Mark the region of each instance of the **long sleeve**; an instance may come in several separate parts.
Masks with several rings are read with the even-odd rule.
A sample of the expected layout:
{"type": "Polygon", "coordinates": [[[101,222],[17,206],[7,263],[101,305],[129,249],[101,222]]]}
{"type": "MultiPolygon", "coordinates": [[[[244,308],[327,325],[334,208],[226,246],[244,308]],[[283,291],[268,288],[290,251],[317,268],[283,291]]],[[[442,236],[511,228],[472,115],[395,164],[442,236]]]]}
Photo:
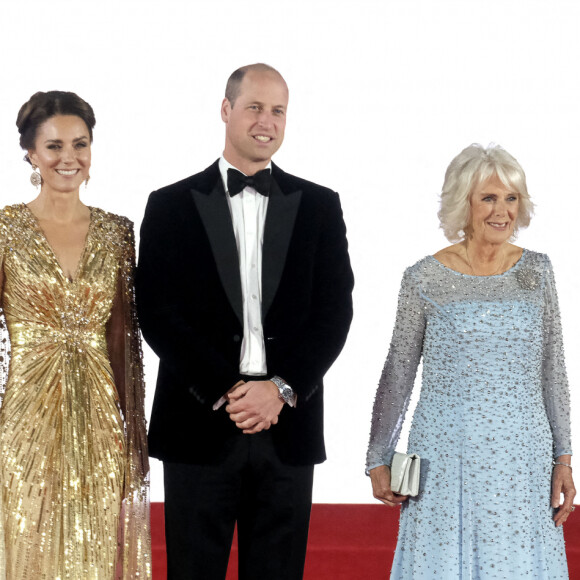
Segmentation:
{"type": "Polygon", "coordinates": [[[5,390],[8,375],[10,354],[10,342],[3,307],[3,294],[5,278],[4,267],[4,257],[7,235],[7,229],[3,219],[0,223],[0,404],[1,404],[5,390]]]}
{"type": "Polygon", "coordinates": [[[211,264],[197,251],[197,260],[184,267],[184,256],[188,252],[196,252],[195,248],[184,248],[181,235],[189,228],[201,228],[201,223],[192,224],[156,191],[150,196],[141,226],[139,261],[137,272],[136,286],[139,319],[144,338],[162,362],[173,370],[176,376],[188,377],[188,387],[197,400],[209,407],[239,380],[239,360],[236,366],[214,346],[203,331],[203,325],[195,319],[194,311],[186,306],[191,303],[203,303],[207,296],[207,282],[203,275],[213,266],[213,256],[209,257],[211,264]]]}
{"type": "Polygon", "coordinates": [[[144,401],[145,395],[141,343],[136,312],[134,286],[135,256],[133,225],[128,220],[124,220],[123,229],[124,233],[122,259],[120,266],[118,290],[112,312],[112,318],[108,331],[110,356],[122,409],[124,413],[127,443],[127,465],[123,506],[124,525],[121,529],[123,546],[122,557],[123,578],[151,578],[151,558],[149,516],[149,466],[144,401]]]}
{"type": "Polygon", "coordinates": [[[421,357],[425,327],[424,303],[417,282],[408,268],[403,277],[400,291],[395,325],[388,355],[380,379],[374,403],[369,447],[367,454],[367,471],[380,465],[390,465],[401,430],[412,392],[418,365],[421,357]]]}
{"type": "Polygon", "coordinates": [[[353,314],[352,295],[354,280],[348,253],[348,244],[339,196],[333,193],[328,199],[325,209],[325,220],[319,234],[316,252],[312,290],[308,310],[309,314],[307,322],[302,327],[300,340],[292,337],[284,343],[283,356],[276,357],[275,371],[288,382],[298,396],[298,401],[306,401],[314,394],[323,377],[340,353],[346,340],[353,314]]]}
{"type": "Polygon", "coordinates": [[[550,261],[546,259],[546,272],[544,292],[543,343],[543,397],[552,432],[554,457],[566,454],[571,454],[570,403],[569,390],[565,364],[561,319],[553,271],[550,261]]]}

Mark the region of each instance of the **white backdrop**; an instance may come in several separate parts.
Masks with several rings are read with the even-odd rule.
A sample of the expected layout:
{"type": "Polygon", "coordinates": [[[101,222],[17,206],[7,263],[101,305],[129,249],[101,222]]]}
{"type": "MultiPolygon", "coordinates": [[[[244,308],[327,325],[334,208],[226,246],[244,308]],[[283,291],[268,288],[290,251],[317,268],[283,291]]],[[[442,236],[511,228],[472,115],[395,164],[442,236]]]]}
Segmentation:
{"type": "MultiPolygon", "coordinates": [[[[37,90],[73,90],[93,105],[97,118],[90,186],[83,194],[84,201],[130,217],[139,226],[149,192],[205,168],[223,149],[223,126],[218,113],[227,77],[236,67],[261,60],[278,68],[288,81],[290,96],[286,142],[274,160],[288,171],[336,189],[341,194],[356,278],[354,322],[346,347],[327,377],[325,430],[329,460],[315,471],[315,502],[371,502],[370,486],[363,470],[374,393],[390,339],[400,278],[405,267],[448,244],[437,226],[438,195],[446,166],[455,154],[472,142],[497,142],[517,157],[527,173],[529,190],[537,206],[536,217],[520,237],[520,245],[550,254],[555,268],[563,318],[575,418],[580,414],[580,360],[578,244],[580,137],[580,8],[576,1],[362,0],[300,1],[252,0],[192,1],[29,0],[25,2],[3,2],[0,11],[0,205],[30,200],[36,195],[28,180],[30,167],[22,161],[15,121],[19,107],[37,90]]],[[[153,396],[157,360],[148,350],[146,364],[149,407],[153,396]]],[[[163,500],[161,465],[153,460],[152,498],[163,500]]],[[[575,421],[573,437],[580,446],[580,421],[575,421]]]]}

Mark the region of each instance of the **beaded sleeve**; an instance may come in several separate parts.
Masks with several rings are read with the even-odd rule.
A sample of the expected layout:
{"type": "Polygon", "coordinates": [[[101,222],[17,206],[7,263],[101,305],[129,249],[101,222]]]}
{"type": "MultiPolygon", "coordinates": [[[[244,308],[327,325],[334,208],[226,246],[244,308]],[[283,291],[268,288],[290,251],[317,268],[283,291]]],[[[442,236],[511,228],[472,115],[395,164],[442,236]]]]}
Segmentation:
{"type": "Polygon", "coordinates": [[[135,261],[135,247],[133,225],[129,220],[123,219],[122,228],[124,235],[121,265],[120,269],[124,324],[124,351],[125,355],[124,376],[124,387],[120,393],[124,400],[121,403],[125,413],[128,467],[126,475],[124,509],[120,531],[123,537],[123,548],[122,573],[119,569],[120,578],[151,578],[150,522],[149,517],[149,463],[147,449],[146,421],[144,408],[145,392],[142,358],[142,350],[136,311],[134,285],[135,261]]]}
{"type": "Polygon", "coordinates": [[[403,277],[399,294],[396,320],[388,355],[380,379],[375,399],[372,418],[370,438],[366,466],[367,471],[380,465],[390,465],[401,431],[404,419],[409,403],[422,350],[425,325],[424,301],[417,281],[411,269],[407,269],[403,277]]]}
{"type": "Polygon", "coordinates": [[[570,400],[567,376],[566,372],[561,319],[553,271],[550,260],[545,256],[545,263],[544,302],[543,325],[543,357],[542,376],[543,396],[549,422],[552,429],[554,458],[567,454],[571,454],[570,411],[570,400]]]}
{"type": "MultiPolygon", "coordinates": [[[[4,270],[4,258],[9,239],[9,234],[8,225],[4,217],[3,210],[0,214],[0,408],[2,404],[8,377],[10,354],[10,344],[9,335],[3,308],[4,270]]],[[[4,515],[2,507],[0,505],[0,579],[6,579],[6,563],[5,542],[4,515]]]]}
{"type": "Polygon", "coordinates": [[[3,215],[4,214],[0,214],[0,303],[0,407],[2,402],[8,376],[10,353],[10,344],[8,332],[2,304],[3,289],[4,273],[3,275],[4,265],[4,257],[9,237],[8,227],[3,215]]]}

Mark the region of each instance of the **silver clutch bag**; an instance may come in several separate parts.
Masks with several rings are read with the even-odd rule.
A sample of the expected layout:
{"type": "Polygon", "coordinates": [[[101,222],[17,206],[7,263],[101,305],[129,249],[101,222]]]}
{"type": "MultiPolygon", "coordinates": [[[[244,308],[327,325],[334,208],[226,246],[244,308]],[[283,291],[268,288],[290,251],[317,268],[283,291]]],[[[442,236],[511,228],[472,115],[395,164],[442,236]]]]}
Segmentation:
{"type": "Polygon", "coordinates": [[[416,454],[408,454],[395,452],[390,468],[391,474],[391,490],[399,495],[417,496],[419,492],[420,466],[420,457],[416,454]]]}

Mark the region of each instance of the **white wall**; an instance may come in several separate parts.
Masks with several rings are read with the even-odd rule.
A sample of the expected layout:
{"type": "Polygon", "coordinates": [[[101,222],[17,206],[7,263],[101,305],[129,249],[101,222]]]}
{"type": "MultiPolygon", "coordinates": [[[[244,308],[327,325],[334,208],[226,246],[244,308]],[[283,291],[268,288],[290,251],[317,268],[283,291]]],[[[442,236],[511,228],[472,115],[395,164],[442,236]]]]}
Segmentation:
{"type": "MultiPolygon", "coordinates": [[[[438,195],[445,168],[453,156],[471,142],[498,142],[514,154],[525,168],[537,212],[530,228],[519,237],[521,245],[550,254],[554,264],[561,301],[575,418],[580,413],[580,376],[578,300],[580,278],[576,262],[578,243],[580,137],[580,8],[575,1],[472,1],[320,0],[279,2],[275,0],[133,1],[86,0],[82,2],[32,0],[2,3],[0,15],[0,205],[33,199],[35,192],[28,182],[29,166],[23,162],[15,122],[19,107],[37,90],[74,90],[93,105],[97,116],[90,186],[83,195],[84,202],[129,216],[139,225],[149,191],[206,168],[221,152],[224,140],[219,110],[226,79],[237,66],[261,60],[277,67],[288,81],[291,96],[286,141],[275,160],[288,171],[332,187],[341,193],[356,278],[354,323],[345,350],[327,377],[326,432],[329,460],[316,470],[314,499],[318,502],[372,502],[370,487],[363,470],[374,393],[389,342],[401,273],[406,266],[448,244],[437,227],[438,195]]],[[[156,358],[147,351],[146,366],[150,405],[155,384],[156,358]]],[[[152,499],[163,500],[161,468],[153,461],[152,499]]],[[[573,440],[580,446],[580,421],[576,421],[573,440]]]]}

